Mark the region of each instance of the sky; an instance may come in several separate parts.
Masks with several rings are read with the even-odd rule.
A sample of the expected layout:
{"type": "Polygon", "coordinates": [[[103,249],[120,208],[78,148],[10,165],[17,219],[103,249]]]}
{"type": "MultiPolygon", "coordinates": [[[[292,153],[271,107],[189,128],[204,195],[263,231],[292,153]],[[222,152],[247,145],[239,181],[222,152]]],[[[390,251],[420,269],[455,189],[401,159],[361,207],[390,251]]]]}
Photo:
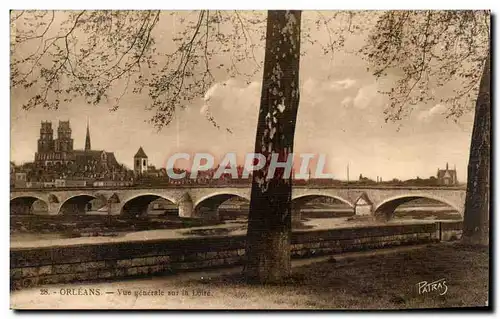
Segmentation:
{"type": "MultiPolygon", "coordinates": [[[[354,52],[366,40],[363,35],[350,37],[344,49],[337,52],[333,56],[323,54],[318,46],[309,48],[301,59],[300,76],[301,93],[295,138],[294,153],[304,153],[326,154],[326,171],[333,174],[337,179],[346,179],[346,168],[349,164],[350,179],[358,178],[359,174],[374,179],[379,176],[385,180],[435,176],[438,168],[444,168],[447,162],[452,167],[456,166],[459,181],[465,181],[472,128],[473,114],[469,113],[454,121],[445,117],[446,105],[439,103],[439,91],[435,102],[416,106],[409,116],[396,123],[385,123],[383,111],[387,104],[387,98],[378,92],[388,84],[379,82],[367,70],[367,63],[354,52]]],[[[207,152],[220,159],[228,152],[236,152],[240,158],[253,151],[261,86],[261,71],[248,83],[242,78],[231,78],[224,74],[217,74],[215,82],[199,100],[178,111],[173,122],[158,132],[148,121],[153,113],[145,109],[149,102],[147,94],[126,93],[118,111],[110,111],[113,102],[102,101],[99,105],[88,105],[81,99],[75,99],[70,103],[61,105],[58,111],[37,108],[25,112],[21,107],[27,96],[24,91],[17,89],[11,90],[11,160],[19,163],[32,161],[36,151],[41,121],[52,121],[56,133],[58,120],[69,120],[73,131],[74,147],[80,149],[84,148],[87,119],[90,124],[92,148],[114,152],[117,160],[129,167],[133,167],[133,157],[141,145],[148,156],[149,162],[157,167],[164,167],[169,156],[176,152],[207,152]],[[221,129],[215,128],[205,117],[206,100],[210,101],[209,107],[221,129]],[[224,128],[230,128],[231,134],[224,128]]],[[[166,20],[161,32],[160,43],[172,37],[173,22],[166,20]]],[[[315,35],[320,41],[329,35],[318,31],[315,35]]],[[[396,78],[389,74],[388,83],[396,78]]]]}

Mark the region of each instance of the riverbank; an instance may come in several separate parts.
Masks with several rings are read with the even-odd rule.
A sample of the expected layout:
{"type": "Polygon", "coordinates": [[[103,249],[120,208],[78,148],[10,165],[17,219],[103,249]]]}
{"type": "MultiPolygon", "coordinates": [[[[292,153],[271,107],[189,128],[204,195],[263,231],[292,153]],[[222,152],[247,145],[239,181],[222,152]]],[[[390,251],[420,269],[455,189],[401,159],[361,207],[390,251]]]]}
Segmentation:
{"type": "Polygon", "coordinates": [[[240,267],[183,273],[167,276],[157,276],[145,279],[117,280],[108,282],[66,285],[51,285],[11,292],[11,308],[18,309],[357,309],[388,309],[470,307],[485,307],[488,299],[488,279],[489,261],[488,250],[484,248],[469,247],[456,243],[440,243],[420,246],[346,254],[316,259],[294,261],[293,276],[282,285],[249,285],[243,282],[240,267]],[[425,281],[430,282],[445,279],[447,290],[443,295],[444,289],[419,293],[417,284],[425,281]],[[99,289],[102,295],[84,295],[74,296],[61,294],[61,289],[82,292],[99,289]],[[141,291],[164,291],[164,296],[134,295],[141,291]],[[40,295],[40,287],[54,294],[40,295]],[[131,295],[120,295],[119,291],[130,291],[131,295]]]}
{"type": "MultiPolygon", "coordinates": [[[[60,246],[68,246],[84,244],[93,244],[115,242],[163,239],[171,239],[192,238],[216,235],[225,235],[234,236],[246,234],[247,219],[237,219],[235,220],[229,220],[218,224],[187,227],[172,229],[156,229],[137,231],[119,232],[112,236],[90,236],[70,238],[65,238],[58,234],[43,234],[41,237],[36,234],[11,234],[10,241],[10,248],[17,248],[39,247],[60,246]]],[[[340,218],[318,218],[304,219],[299,223],[294,223],[293,231],[322,230],[344,228],[369,226],[400,225],[426,223],[432,222],[436,220],[416,219],[394,219],[388,222],[381,222],[368,218],[361,218],[344,217],[340,218]]]]}

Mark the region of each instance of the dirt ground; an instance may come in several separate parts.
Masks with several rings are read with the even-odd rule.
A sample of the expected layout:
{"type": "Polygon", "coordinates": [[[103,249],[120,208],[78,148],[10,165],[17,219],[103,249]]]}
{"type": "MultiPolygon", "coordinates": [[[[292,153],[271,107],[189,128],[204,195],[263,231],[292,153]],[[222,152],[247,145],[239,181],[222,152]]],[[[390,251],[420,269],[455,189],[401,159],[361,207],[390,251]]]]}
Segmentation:
{"type": "Polygon", "coordinates": [[[488,280],[489,254],[486,248],[467,247],[457,243],[441,243],[428,245],[348,254],[331,257],[294,261],[293,275],[286,283],[279,285],[249,285],[243,282],[240,267],[129,280],[71,285],[55,285],[16,291],[11,294],[11,307],[17,309],[203,309],[387,309],[465,307],[486,306],[488,301],[488,280]],[[419,290],[418,285],[424,281],[429,283],[438,281],[442,284],[433,289],[419,290]]]}

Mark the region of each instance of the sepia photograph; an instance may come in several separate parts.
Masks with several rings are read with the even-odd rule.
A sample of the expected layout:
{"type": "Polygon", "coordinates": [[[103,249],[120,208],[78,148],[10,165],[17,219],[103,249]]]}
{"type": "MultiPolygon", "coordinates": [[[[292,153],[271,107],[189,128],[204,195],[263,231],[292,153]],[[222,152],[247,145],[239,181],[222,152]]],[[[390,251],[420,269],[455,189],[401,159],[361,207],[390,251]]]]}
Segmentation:
{"type": "Polygon", "coordinates": [[[10,152],[10,199],[9,234],[10,310],[22,310],[458,310],[492,311],[490,203],[492,119],[491,104],[491,10],[292,10],[273,10],[19,10],[9,10],[10,152]]]}

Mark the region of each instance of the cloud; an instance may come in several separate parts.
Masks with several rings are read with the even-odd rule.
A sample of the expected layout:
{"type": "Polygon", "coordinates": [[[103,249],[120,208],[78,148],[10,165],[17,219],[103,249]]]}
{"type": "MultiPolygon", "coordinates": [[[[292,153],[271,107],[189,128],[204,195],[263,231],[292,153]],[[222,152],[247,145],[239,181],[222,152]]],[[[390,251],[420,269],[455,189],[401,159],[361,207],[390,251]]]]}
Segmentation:
{"type": "Polygon", "coordinates": [[[340,80],[328,81],[321,81],[317,79],[312,77],[308,77],[304,82],[302,86],[302,93],[308,95],[314,93],[316,94],[321,93],[326,93],[329,91],[339,91],[346,90],[353,87],[357,84],[356,80],[349,78],[344,79],[340,80]]]}
{"type": "Polygon", "coordinates": [[[341,102],[341,106],[344,107],[349,107],[351,106],[353,102],[353,98],[349,96],[345,97],[341,102]]]}
{"type": "Polygon", "coordinates": [[[204,114],[208,111],[209,107],[208,104],[205,103],[205,105],[204,103],[200,109],[200,114],[204,114]]]}
{"type": "Polygon", "coordinates": [[[331,104],[339,105],[340,101],[358,85],[358,81],[350,78],[346,78],[344,79],[331,81],[327,80],[322,80],[315,77],[307,77],[301,86],[301,94],[300,101],[301,105],[308,105],[308,107],[320,108],[325,105],[333,105],[331,104]]]}
{"type": "Polygon", "coordinates": [[[257,108],[258,106],[260,95],[261,82],[255,81],[248,84],[232,79],[230,79],[225,81],[216,83],[209,88],[205,94],[203,99],[205,102],[200,109],[200,113],[204,114],[209,108],[211,112],[213,111],[227,111],[229,112],[247,110],[250,108],[257,108]]]}
{"type": "Polygon", "coordinates": [[[348,78],[345,79],[331,82],[329,86],[330,89],[339,90],[345,90],[350,88],[354,86],[357,82],[356,80],[348,78]]]}
{"type": "Polygon", "coordinates": [[[218,89],[221,86],[219,85],[221,84],[217,83],[208,89],[204,96],[203,100],[205,101],[209,101],[214,94],[218,89]]]}
{"type": "Polygon", "coordinates": [[[353,106],[359,109],[366,109],[368,106],[377,104],[380,100],[380,96],[378,92],[378,88],[376,83],[359,88],[357,95],[354,97],[353,102],[353,106]]]}
{"type": "Polygon", "coordinates": [[[438,116],[443,114],[445,111],[447,107],[446,105],[439,103],[427,110],[423,111],[420,112],[418,116],[419,121],[428,122],[432,120],[438,116]]]}

